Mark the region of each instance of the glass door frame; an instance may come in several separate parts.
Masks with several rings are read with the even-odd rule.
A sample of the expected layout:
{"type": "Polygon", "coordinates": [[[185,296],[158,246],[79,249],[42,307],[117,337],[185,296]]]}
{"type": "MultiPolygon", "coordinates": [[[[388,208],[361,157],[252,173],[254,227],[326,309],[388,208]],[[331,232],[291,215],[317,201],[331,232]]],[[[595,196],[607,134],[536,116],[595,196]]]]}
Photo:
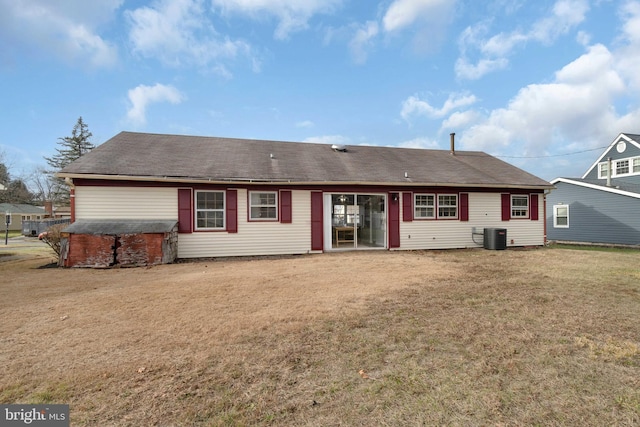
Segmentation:
{"type": "Polygon", "coordinates": [[[323,219],[324,251],[369,250],[388,250],[388,218],[389,194],[382,192],[323,192],[323,219]],[[380,223],[380,227],[373,228],[373,221],[371,217],[374,212],[369,208],[370,216],[367,220],[363,205],[356,204],[362,197],[379,197],[383,202],[381,208],[383,212],[375,211],[380,215],[376,220],[380,223]],[[358,233],[365,229],[360,226],[369,220],[370,241],[375,229],[384,234],[379,246],[358,245],[359,237],[358,233]],[[344,206],[355,206],[352,210],[345,207],[345,212],[334,213],[334,197],[345,196],[345,199],[353,200],[353,204],[348,204],[344,206]],[[353,236],[339,233],[349,233],[347,229],[349,224],[353,224],[353,236]],[[345,224],[334,224],[336,219],[345,220],[345,224]],[[341,226],[346,226],[343,230],[341,226]]]}

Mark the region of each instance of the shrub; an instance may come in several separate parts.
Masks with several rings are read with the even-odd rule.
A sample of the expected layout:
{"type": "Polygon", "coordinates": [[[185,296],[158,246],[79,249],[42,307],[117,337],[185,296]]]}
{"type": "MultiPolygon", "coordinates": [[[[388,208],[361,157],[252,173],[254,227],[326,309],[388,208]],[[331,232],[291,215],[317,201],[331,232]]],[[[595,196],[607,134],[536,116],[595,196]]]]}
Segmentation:
{"type": "Polygon", "coordinates": [[[44,232],[40,233],[38,237],[41,240],[51,247],[58,257],[60,254],[61,246],[61,231],[69,224],[55,224],[50,227],[44,232]]]}

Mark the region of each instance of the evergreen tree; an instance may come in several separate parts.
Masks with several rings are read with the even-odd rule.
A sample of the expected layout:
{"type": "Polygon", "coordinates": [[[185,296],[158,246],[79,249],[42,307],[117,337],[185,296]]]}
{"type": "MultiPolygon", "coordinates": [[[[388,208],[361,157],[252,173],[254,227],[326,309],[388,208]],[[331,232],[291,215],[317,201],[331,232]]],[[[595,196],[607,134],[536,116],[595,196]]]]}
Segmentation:
{"type": "Polygon", "coordinates": [[[58,172],[66,166],[91,150],[95,147],[90,140],[92,134],[88,129],[87,125],[80,116],[72,130],[72,135],[67,137],[58,138],[58,144],[63,148],[56,148],[57,154],[51,157],[45,157],[45,159],[54,172],[58,172]]]}
{"type": "Polygon", "coordinates": [[[56,148],[57,154],[51,157],[44,157],[51,169],[47,171],[51,179],[55,184],[52,189],[52,195],[53,201],[63,205],[69,203],[69,186],[63,179],[55,178],[54,175],[72,162],[93,149],[94,147],[90,140],[92,134],[88,129],[87,125],[80,116],[73,128],[71,136],[58,138],[58,143],[61,148],[56,148]]]}

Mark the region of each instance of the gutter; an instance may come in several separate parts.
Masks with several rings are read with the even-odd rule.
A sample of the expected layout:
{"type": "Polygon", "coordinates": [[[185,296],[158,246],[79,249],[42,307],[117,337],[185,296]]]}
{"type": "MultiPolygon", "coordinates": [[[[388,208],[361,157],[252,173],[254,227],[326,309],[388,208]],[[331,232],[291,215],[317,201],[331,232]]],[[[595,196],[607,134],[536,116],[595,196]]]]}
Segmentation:
{"type": "Polygon", "coordinates": [[[73,179],[80,178],[86,179],[124,181],[159,182],[213,184],[237,184],[241,185],[246,184],[263,185],[284,184],[304,186],[315,185],[321,186],[332,185],[356,185],[402,187],[422,187],[426,186],[441,187],[495,188],[506,189],[535,189],[542,190],[555,188],[551,184],[547,185],[522,185],[501,183],[501,184],[465,183],[417,182],[380,182],[358,181],[300,181],[292,179],[269,179],[235,178],[216,179],[206,178],[191,178],[160,176],[103,175],[97,174],[56,173],[56,177],[63,178],[71,185],[73,185],[73,179]]]}

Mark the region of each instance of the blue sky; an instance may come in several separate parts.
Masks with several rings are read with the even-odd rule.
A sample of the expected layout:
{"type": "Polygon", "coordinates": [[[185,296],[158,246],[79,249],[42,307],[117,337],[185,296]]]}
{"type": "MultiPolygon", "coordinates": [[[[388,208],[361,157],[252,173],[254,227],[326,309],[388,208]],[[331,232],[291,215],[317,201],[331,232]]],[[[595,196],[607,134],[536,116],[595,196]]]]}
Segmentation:
{"type": "Polygon", "coordinates": [[[315,142],[449,149],[449,134],[455,131],[457,150],[483,150],[547,180],[560,176],[581,176],[619,133],[640,133],[640,1],[624,0],[397,0],[375,1],[335,0],[23,0],[0,0],[0,150],[14,177],[27,175],[54,153],[58,138],[68,136],[79,115],[84,118],[97,146],[123,130],[147,132],[315,142]]]}

